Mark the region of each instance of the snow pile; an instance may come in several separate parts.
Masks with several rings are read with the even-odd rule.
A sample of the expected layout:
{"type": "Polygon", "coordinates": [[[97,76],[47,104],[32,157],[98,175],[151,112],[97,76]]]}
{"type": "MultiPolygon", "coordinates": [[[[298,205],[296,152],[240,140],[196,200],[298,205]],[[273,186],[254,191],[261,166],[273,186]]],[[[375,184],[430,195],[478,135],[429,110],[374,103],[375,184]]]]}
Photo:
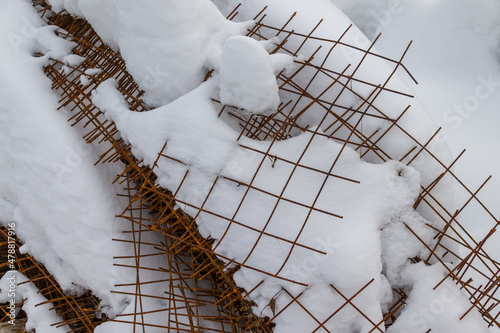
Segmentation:
{"type": "Polygon", "coordinates": [[[53,326],[54,323],[59,323],[63,322],[54,309],[52,304],[44,297],[40,293],[34,284],[22,274],[16,271],[8,271],[0,280],[0,303],[9,303],[12,298],[17,303],[24,301],[22,309],[27,315],[26,329],[29,331],[35,330],[40,333],[64,333],[71,330],[67,325],[57,326],[53,326]]]}
{"type": "MultiPolygon", "coordinates": [[[[110,306],[110,315],[121,311],[123,306],[121,297],[110,294],[115,282],[121,278],[119,272],[113,268],[113,256],[118,253],[118,244],[110,240],[120,233],[119,224],[115,223],[115,215],[121,212],[114,190],[107,185],[112,180],[103,169],[92,164],[98,157],[91,147],[83,142],[79,133],[68,124],[67,117],[58,109],[58,99],[51,89],[52,83],[44,74],[43,67],[51,57],[62,61],[72,48],[72,44],[54,35],[54,27],[45,26],[29,1],[17,0],[3,1],[0,14],[0,126],[0,221],[5,224],[14,222],[17,235],[24,244],[21,251],[30,253],[52,273],[63,289],[76,293],[88,288],[103,300],[103,306],[110,306]],[[32,56],[38,52],[46,53],[41,57],[32,56]]],[[[65,58],[74,62],[75,58],[65,58]]]]}
{"type": "Polygon", "coordinates": [[[241,36],[235,36],[227,39],[223,46],[221,60],[220,74],[221,78],[220,87],[220,96],[222,104],[237,107],[252,113],[270,113],[270,111],[276,111],[280,102],[273,64],[270,56],[262,44],[252,38],[241,36]]]}
{"type": "Polygon", "coordinates": [[[228,37],[245,33],[249,23],[234,23],[227,21],[210,1],[202,0],[179,1],[175,0],[158,0],[150,1],[146,4],[133,0],[48,0],[56,11],[64,8],[72,14],[86,18],[107,44],[118,49],[126,62],[128,71],[133,75],[137,83],[147,92],[145,100],[152,105],[162,105],[179,97],[196,87],[202,82],[208,70],[219,66],[222,44],[228,37]]]}

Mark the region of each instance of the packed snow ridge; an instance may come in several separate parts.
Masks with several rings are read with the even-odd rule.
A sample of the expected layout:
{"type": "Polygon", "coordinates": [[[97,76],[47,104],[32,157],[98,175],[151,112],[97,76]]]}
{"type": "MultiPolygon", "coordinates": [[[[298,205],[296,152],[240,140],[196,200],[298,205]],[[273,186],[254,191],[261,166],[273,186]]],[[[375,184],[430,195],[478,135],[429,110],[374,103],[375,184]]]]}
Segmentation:
{"type": "MultiPolygon", "coordinates": [[[[130,0],[49,0],[55,9],[64,9],[89,21],[105,42],[121,52],[133,77],[146,92],[146,101],[155,109],[141,113],[131,112],[112,78],[99,86],[92,100],[115,123],[123,138],[132,145],[134,155],[155,169],[159,184],[173,192],[184,211],[196,219],[202,236],[214,239],[214,250],[223,261],[242,265],[233,278],[239,286],[250,292],[256,315],[275,317],[275,332],[369,332],[376,324],[384,332],[383,315],[393,300],[392,288],[404,288],[409,294],[407,305],[387,333],[420,332],[430,328],[434,332],[490,332],[476,311],[458,320],[471,306],[466,296],[449,280],[432,289],[446,274],[440,265],[413,264],[410,258],[426,257],[428,250],[408,231],[407,225],[432,247],[434,234],[425,224],[442,227],[431,211],[416,211],[412,208],[421,187],[436,178],[440,171],[426,156],[414,169],[397,162],[375,163],[372,156],[362,160],[356,151],[323,135],[321,110],[313,106],[304,119],[311,130],[284,141],[258,141],[239,136],[239,129],[220,115],[217,100],[242,114],[272,114],[287,96],[279,91],[275,74],[294,65],[291,55],[267,53],[269,44],[243,36],[253,23],[247,20],[267,5],[267,21],[281,27],[296,10],[300,15],[290,23],[290,30],[307,31],[322,17],[325,23],[315,32],[321,37],[339,38],[351,22],[327,0],[315,0],[304,4],[299,0],[252,1],[239,8],[241,23],[228,22],[219,11],[237,3],[229,0],[151,1],[147,3],[130,0]],[[346,301],[335,289],[350,297],[364,287],[351,306],[342,306],[346,301]],[[436,304],[443,305],[439,316],[428,315],[436,304]],[[296,303],[288,304],[298,295],[309,314],[296,303]],[[165,158],[157,159],[160,152],[183,163],[165,158]],[[214,71],[209,79],[203,83],[207,71],[214,71]],[[273,164],[264,153],[278,158],[273,164]],[[329,176],[333,164],[335,174],[344,178],[329,176]],[[302,167],[285,161],[299,161],[302,167]],[[332,317],[333,310],[341,308],[338,314],[332,317]],[[268,305],[274,300],[274,310],[268,305]]],[[[122,313],[131,301],[111,295],[115,282],[132,279],[111,265],[113,256],[120,250],[111,240],[120,231],[114,217],[124,206],[113,197],[118,189],[108,188],[111,170],[94,166],[91,160],[83,158],[67,174],[54,167],[53,160],[64,164],[82,141],[57,110],[57,99],[50,90],[50,82],[42,71],[50,56],[72,64],[81,60],[70,56],[71,45],[61,40],[40,20],[34,20],[34,34],[17,48],[4,37],[12,33],[22,34],[24,18],[31,21],[34,14],[30,1],[8,0],[0,13],[1,56],[0,98],[0,142],[4,148],[0,181],[1,222],[17,222],[19,236],[25,243],[25,250],[44,263],[66,289],[77,291],[88,288],[103,300],[103,307],[113,315],[122,313]],[[42,59],[32,57],[34,50],[48,54],[42,59]]],[[[436,129],[422,105],[417,100],[401,122],[419,141],[429,137],[436,129]]],[[[387,136],[379,145],[398,160],[414,144],[402,135],[387,136]]],[[[391,75],[391,70],[383,61],[363,65],[357,74],[363,79],[378,81],[391,75]]],[[[396,117],[406,108],[405,100],[383,92],[376,104],[396,117]]],[[[325,67],[343,69],[347,63],[359,61],[358,56],[346,51],[331,57],[325,67]]],[[[452,182],[444,179],[435,191],[451,199],[444,205],[454,206],[452,182]]],[[[27,313],[37,319],[56,315],[43,307],[36,315],[31,302],[25,303],[27,313]]],[[[356,46],[362,33],[353,27],[343,40],[356,46]]],[[[322,42],[316,41],[303,46],[301,53],[311,55],[322,42]]],[[[391,88],[411,92],[402,79],[394,77],[391,88]]],[[[100,332],[117,332],[118,323],[107,323],[96,329],[100,332]]],[[[433,153],[449,159],[446,144],[435,145],[433,153]]],[[[385,128],[389,125],[373,120],[363,124],[368,128],[385,128]]],[[[318,81],[310,89],[318,94],[329,82],[318,81]]],[[[30,298],[37,292],[29,283],[22,292],[30,298]]],[[[310,73],[306,71],[295,79],[300,83],[307,82],[310,73]]],[[[0,301],[6,300],[5,287],[0,290],[0,301]]],[[[288,46],[301,44],[291,36],[288,46]]],[[[0,287],[8,283],[8,274],[0,282],[0,287]]],[[[369,91],[360,86],[358,92],[368,95],[369,91]]],[[[124,333],[132,327],[119,326],[124,333]]]]}

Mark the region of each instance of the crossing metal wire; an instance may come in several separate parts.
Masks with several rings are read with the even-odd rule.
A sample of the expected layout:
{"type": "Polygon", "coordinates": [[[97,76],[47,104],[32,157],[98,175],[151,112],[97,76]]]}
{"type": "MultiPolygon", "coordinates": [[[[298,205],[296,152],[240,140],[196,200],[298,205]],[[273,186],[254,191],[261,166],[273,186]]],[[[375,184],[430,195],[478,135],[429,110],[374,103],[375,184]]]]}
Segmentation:
{"type": "MultiPolygon", "coordinates": [[[[67,324],[75,332],[89,332],[103,321],[110,320],[132,325],[138,333],[149,327],[163,328],[167,331],[194,332],[212,331],[229,332],[273,332],[273,322],[281,313],[275,313],[273,318],[257,316],[252,310],[253,303],[248,296],[255,290],[243,290],[233,281],[233,274],[241,267],[248,267],[246,261],[236,262],[217,252],[217,243],[201,236],[194,218],[183,212],[177,204],[190,204],[177,200],[169,190],[158,186],[154,172],[134,156],[129,145],[122,140],[116,128],[92,102],[91,95],[99,84],[109,78],[116,78],[120,92],[124,95],[132,111],[147,112],[149,108],[142,99],[144,93],[127,71],[125,62],[119,54],[106,45],[86,21],[63,12],[55,14],[44,0],[34,0],[33,4],[48,23],[59,27],[57,35],[77,43],[73,53],[87,59],[75,68],[56,61],[45,68],[46,75],[53,81],[53,90],[60,95],[60,107],[71,111],[70,123],[84,128],[84,139],[89,143],[97,143],[107,148],[96,163],[115,163],[123,168],[115,181],[123,185],[129,205],[119,217],[129,226],[127,234],[115,242],[125,242],[134,248],[134,256],[115,257],[115,265],[135,271],[137,279],[131,286],[134,292],[124,292],[120,284],[115,292],[133,296],[135,304],[133,312],[110,319],[99,313],[99,300],[89,292],[79,297],[67,296],[46,269],[30,256],[16,252],[18,269],[32,281],[52,304],[64,322],[53,325],[67,324]],[[148,298],[162,299],[167,307],[152,310],[143,308],[143,300],[148,298]],[[145,267],[143,257],[156,254],[164,259],[163,266],[145,267]],[[169,319],[164,325],[148,321],[151,312],[162,313],[169,319]],[[143,270],[155,271],[164,278],[156,280],[144,280],[143,270]],[[86,75],[85,70],[99,68],[101,72],[95,75],[86,75]],[[91,82],[84,86],[79,79],[81,75],[87,76],[91,82]],[[147,233],[155,233],[158,241],[151,243],[147,233]],[[159,292],[151,294],[152,288],[159,292]]],[[[410,99],[406,94],[388,88],[392,76],[379,82],[368,82],[321,65],[326,59],[317,59],[314,53],[296,61],[296,70],[292,73],[281,72],[277,77],[281,91],[297,97],[300,103],[283,101],[277,113],[269,116],[260,115],[244,116],[222,105],[220,113],[236,119],[240,123],[241,136],[274,142],[288,138],[297,132],[309,132],[314,136],[325,136],[359,152],[361,158],[369,155],[381,162],[395,159],[411,166],[420,154],[428,153],[442,168],[441,174],[423,188],[413,208],[426,207],[436,213],[445,227],[439,230],[432,226],[437,242],[433,247],[421,240],[416,232],[407,227],[429,250],[430,256],[413,260],[441,263],[448,273],[445,279],[450,279],[470,296],[470,311],[475,308],[489,325],[499,327],[499,262],[487,253],[486,246],[496,231],[499,221],[479,198],[478,194],[490,178],[477,189],[469,188],[451,168],[462,157],[463,152],[449,166],[433,155],[429,148],[437,133],[420,143],[399,122],[407,110],[401,110],[400,116],[395,119],[389,117],[381,110],[373,114],[364,112],[383,90],[410,99]],[[451,176],[470,197],[458,211],[448,211],[433,191],[445,175],[451,176]],[[462,213],[471,204],[484,211],[492,230],[484,237],[478,240],[470,233],[462,219],[462,213]],[[414,147],[403,156],[392,156],[378,144],[392,131],[399,131],[414,141],[414,147]],[[312,104],[323,108],[325,134],[299,124],[312,104]],[[376,117],[391,124],[385,132],[366,133],[360,126],[363,117],[376,117]],[[322,93],[313,93],[309,88],[319,77],[328,78],[332,84],[322,93]],[[345,91],[356,95],[359,101],[358,106],[342,105],[338,97],[345,91]],[[306,87],[295,80],[303,70],[312,70],[314,74],[306,87]],[[353,90],[352,82],[372,88],[373,93],[367,98],[353,90]],[[468,275],[473,270],[487,282],[479,285],[468,275]],[[452,268],[444,262],[443,253],[460,263],[452,268]],[[463,251],[456,253],[447,245],[451,243],[459,244],[463,251]],[[338,90],[337,97],[328,93],[333,86],[338,90]]],[[[413,79],[401,60],[389,59],[371,51],[371,47],[363,49],[345,44],[341,39],[332,40],[316,37],[314,32],[321,22],[310,31],[296,31],[286,28],[295,15],[283,26],[275,27],[266,22],[265,7],[255,18],[255,26],[248,31],[248,36],[260,39],[270,39],[278,35],[282,41],[273,51],[296,55],[309,40],[319,40],[332,50],[338,45],[344,45],[361,54],[360,63],[350,65],[357,68],[370,57],[384,58],[396,70],[403,70],[413,79]],[[292,36],[303,39],[303,43],[297,48],[289,50],[287,40],[292,36]]],[[[382,332],[381,325],[390,326],[404,308],[407,296],[402,289],[394,289],[395,298],[381,322],[373,322],[373,332],[382,332]]],[[[291,245],[285,264],[294,248],[301,247],[314,253],[319,251],[299,242],[299,238],[284,239],[263,229],[246,228],[259,234],[255,247],[261,237],[274,237],[291,245]]],[[[285,163],[297,168],[311,168],[300,161],[289,160],[240,144],[244,148],[263,155],[261,163],[285,163]]],[[[345,306],[355,306],[353,301],[373,281],[366,281],[366,285],[353,295],[345,295],[335,285],[330,287],[346,301],[339,309],[331,309],[330,320],[345,306]]],[[[318,323],[318,327],[329,331],[321,320],[315,317],[301,302],[301,297],[284,290],[289,295],[290,305],[297,304],[318,323]]],[[[282,278],[279,270],[258,272],[300,285],[304,282],[282,278]]],[[[335,174],[333,165],[329,173],[311,169],[325,177],[335,177],[347,182],[357,182],[335,174]]],[[[253,184],[226,178],[251,191],[264,191],[253,184]]],[[[7,248],[7,230],[0,229],[0,245],[4,254],[7,248]]],[[[222,216],[230,224],[246,225],[232,216],[222,216]]],[[[266,193],[274,200],[290,200],[283,196],[266,193]]],[[[238,13],[238,7],[227,17],[232,20],[238,13]]],[[[174,159],[163,151],[157,157],[174,159]]],[[[204,206],[196,208],[201,212],[212,214],[204,206]]],[[[211,189],[218,187],[216,178],[211,189]]],[[[312,212],[314,206],[306,205],[312,212]]]]}

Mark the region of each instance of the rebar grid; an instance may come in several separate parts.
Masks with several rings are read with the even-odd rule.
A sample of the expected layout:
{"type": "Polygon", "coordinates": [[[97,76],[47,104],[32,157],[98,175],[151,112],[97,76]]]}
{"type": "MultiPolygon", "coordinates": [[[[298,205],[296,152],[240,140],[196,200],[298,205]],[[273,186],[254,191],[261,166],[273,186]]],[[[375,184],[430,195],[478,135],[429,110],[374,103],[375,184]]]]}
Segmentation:
{"type": "MultiPolygon", "coordinates": [[[[177,205],[192,205],[174,198],[175,194],[158,186],[153,170],[159,160],[165,158],[180,164],[185,163],[165,153],[166,143],[153,168],[147,167],[133,156],[130,146],[121,139],[116,128],[92,103],[91,94],[100,83],[113,76],[117,81],[119,90],[126,99],[131,110],[141,112],[149,109],[140,98],[144,94],[128,73],[120,55],[106,46],[88,23],[64,13],[53,13],[43,0],[33,1],[48,22],[61,28],[59,35],[78,44],[73,53],[87,58],[82,64],[65,72],[60,71],[64,64],[56,62],[46,68],[46,74],[53,82],[53,88],[61,95],[60,106],[72,111],[71,124],[84,128],[86,142],[105,145],[108,149],[96,163],[122,163],[123,171],[116,179],[124,188],[129,205],[120,216],[125,223],[130,223],[130,234],[115,241],[131,243],[134,248],[134,257],[115,257],[115,265],[136,271],[137,280],[130,286],[118,285],[115,292],[134,296],[134,312],[120,315],[113,321],[131,324],[139,332],[150,326],[185,332],[202,332],[206,321],[217,322],[221,332],[271,332],[274,320],[289,306],[297,305],[317,323],[317,330],[330,331],[325,324],[345,307],[353,307],[373,325],[371,332],[383,332],[382,325],[389,326],[396,320],[408,297],[402,289],[393,290],[396,299],[380,322],[374,322],[351,302],[371,284],[373,279],[352,295],[346,295],[334,285],[329,285],[345,302],[324,321],[318,318],[301,303],[302,294],[294,295],[284,288],[283,292],[290,298],[289,304],[271,318],[260,318],[252,312],[252,302],[248,298],[256,288],[245,291],[237,286],[231,277],[241,266],[278,279],[306,286],[303,282],[289,279],[280,274],[295,248],[307,249],[311,254],[323,252],[298,241],[313,211],[341,219],[339,212],[318,211],[314,204],[304,204],[286,197],[285,192],[297,169],[306,169],[322,176],[325,183],[330,177],[355,184],[359,181],[335,174],[335,165],[346,147],[354,148],[362,158],[369,156],[381,162],[395,159],[411,167],[423,153],[443,168],[437,179],[422,187],[414,208],[428,208],[442,221],[443,229],[428,225],[435,233],[436,244],[431,246],[407,225],[408,230],[429,250],[429,257],[413,259],[427,263],[441,263],[452,280],[470,296],[471,308],[461,319],[475,307],[490,326],[500,327],[498,302],[499,263],[487,253],[485,246],[494,234],[499,222],[477,195],[490,178],[476,190],[467,187],[451,167],[462,157],[463,151],[449,166],[441,161],[429,148],[438,135],[438,131],[424,142],[417,140],[399,123],[409,108],[404,109],[394,120],[376,106],[377,97],[383,92],[410,98],[407,94],[387,88],[394,73],[400,68],[413,78],[402,62],[407,49],[399,61],[385,58],[372,51],[373,44],[366,50],[342,42],[343,35],[335,40],[316,37],[314,33],[321,21],[309,33],[287,29],[295,14],[280,28],[266,23],[265,7],[255,18],[256,23],[247,35],[265,41],[277,36],[282,40],[271,53],[279,52],[297,56],[307,42],[321,41],[323,47],[331,47],[322,60],[316,56],[319,50],[296,62],[294,73],[280,73],[277,78],[280,89],[285,96],[296,96],[295,100],[283,101],[276,113],[270,116],[245,116],[230,107],[221,106],[220,114],[239,120],[241,130],[240,137],[270,141],[269,149],[264,151],[240,143],[240,147],[263,156],[253,180],[265,163],[285,163],[293,167],[287,182],[280,194],[273,194],[257,186],[251,181],[247,183],[221,176],[215,179],[208,196],[220,181],[235,182],[246,190],[240,206],[251,191],[260,191],[277,204],[263,229],[255,229],[236,219],[237,209],[232,216],[217,216],[228,223],[225,235],[216,241],[201,237],[196,224],[197,216],[189,217],[177,205]],[[342,148],[327,172],[315,169],[302,161],[308,145],[297,160],[288,160],[270,153],[273,143],[305,132],[311,133],[311,138],[327,137],[342,144],[342,148]],[[307,208],[309,212],[294,240],[285,239],[266,230],[279,202],[287,202],[307,208]],[[246,261],[265,236],[290,244],[291,248],[281,267],[271,272],[249,266],[246,261]],[[236,262],[218,253],[217,249],[232,225],[239,225],[259,235],[246,260],[236,262]],[[445,176],[453,178],[471,197],[455,212],[450,212],[433,191],[445,176]],[[491,231],[481,239],[474,238],[461,220],[461,214],[470,205],[477,205],[491,220],[491,231]],[[370,57],[382,58],[394,66],[392,74],[378,82],[368,82],[356,77],[357,69],[370,57]],[[339,45],[350,48],[361,55],[359,63],[350,65],[340,72],[323,66],[339,45]],[[402,133],[414,143],[412,149],[402,156],[392,156],[379,145],[385,136],[394,132],[402,133]],[[160,298],[169,305],[153,312],[164,312],[169,317],[165,326],[148,322],[146,317],[152,310],[144,310],[142,300],[149,297],[160,298]],[[147,267],[141,264],[145,247],[156,249],[166,261],[162,267],[147,267]],[[391,124],[386,130],[367,133],[362,126],[363,120],[372,117],[391,124]],[[313,107],[323,112],[318,129],[311,129],[302,120],[313,107]],[[141,270],[153,270],[165,275],[165,279],[150,281],[141,279],[141,270]],[[83,87],[79,78],[89,68],[100,68],[102,73],[90,77],[90,84],[83,87]],[[321,92],[311,92],[310,86],[322,77],[332,82],[321,92]],[[353,94],[358,102],[354,105],[343,105],[339,98],[346,94],[353,94]],[[143,241],[145,233],[153,231],[161,235],[155,243],[143,241]],[[287,42],[292,36],[303,40],[297,48],[289,49],[287,42]],[[370,88],[372,93],[367,96],[359,93],[353,88],[353,84],[370,88]],[[297,79],[305,70],[312,74],[307,84],[299,83],[297,79]],[[153,295],[143,292],[144,287],[153,285],[161,291],[153,295]],[[455,252],[448,244],[461,245],[465,257],[455,252]],[[208,317],[204,309],[208,306],[216,310],[214,315],[208,317]],[[471,271],[484,281],[478,283],[469,277],[471,271]],[[460,263],[453,266],[446,264],[444,256],[460,263]],[[131,287],[134,291],[125,291],[123,287],[131,287]]],[[[71,324],[70,312],[75,311],[71,298],[66,298],[59,288],[42,286],[46,296],[71,324]]],[[[195,208],[202,214],[218,214],[208,210],[204,205],[195,208]]],[[[24,271],[38,266],[32,259],[24,271]]],[[[233,19],[239,14],[237,6],[228,18],[233,19]]],[[[51,276],[44,271],[43,277],[48,280],[51,276]]],[[[182,185],[190,175],[186,172],[182,185]]]]}

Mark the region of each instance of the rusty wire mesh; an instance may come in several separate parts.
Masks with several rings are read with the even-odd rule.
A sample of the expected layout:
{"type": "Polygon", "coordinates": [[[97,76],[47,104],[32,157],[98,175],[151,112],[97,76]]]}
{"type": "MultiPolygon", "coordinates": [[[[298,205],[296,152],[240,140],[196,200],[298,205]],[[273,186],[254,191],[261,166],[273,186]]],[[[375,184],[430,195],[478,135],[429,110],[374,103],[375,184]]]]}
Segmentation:
{"type": "MultiPolygon", "coordinates": [[[[132,294],[135,303],[134,312],[120,315],[114,321],[132,325],[138,332],[150,326],[181,332],[203,332],[207,322],[217,323],[220,332],[272,332],[272,321],[281,314],[276,312],[272,318],[254,315],[249,297],[254,290],[244,290],[238,287],[232,277],[240,267],[247,267],[246,261],[236,262],[217,252],[217,244],[201,236],[194,218],[187,215],[176,204],[182,203],[168,190],[158,186],[154,172],[133,156],[130,146],[122,140],[116,128],[91,101],[91,94],[100,83],[109,78],[115,78],[132,111],[147,112],[148,108],[140,98],[144,93],[127,72],[125,63],[120,54],[107,47],[87,22],[66,13],[54,13],[43,0],[32,1],[46,21],[62,29],[57,32],[60,36],[77,43],[73,53],[87,59],[74,69],[56,60],[44,70],[53,83],[53,89],[61,95],[60,106],[71,111],[70,124],[84,127],[84,139],[89,143],[98,143],[108,148],[96,163],[120,163],[124,171],[115,179],[124,187],[129,206],[119,217],[131,226],[127,235],[114,241],[130,243],[134,248],[134,256],[115,257],[115,264],[137,272],[132,294]],[[156,249],[154,254],[167,259],[162,267],[146,267],[140,262],[146,247],[156,249]],[[150,297],[163,299],[168,306],[162,309],[144,309],[142,300],[150,297]],[[142,279],[141,270],[153,270],[164,275],[163,279],[151,281],[142,279]],[[152,312],[168,315],[168,324],[161,325],[147,320],[152,312]],[[90,68],[99,68],[103,72],[89,77],[90,84],[83,86],[79,79],[90,68]],[[146,243],[144,235],[153,232],[160,235],[156,243],[146,243]],[[152,294],[148,292],[156,285],[162,289],[166,280],[170,288],[152,294]],[[212,315],[207,315],[206,307],[213,309],[212,315]],[[133,259],[133,264],[123,259],[133,259]]],[[[486,250],[486,245],[496,231],[498,220],[482,202],[478,194],[490,178],[476,190],[468,188],[451,169],[463,153],[449,165],[444,164],[427,149],[437,133],[424,142],[414,139],[398,122],[408,110],[402,110],[397,120],[386,117],[382,109],[375,115],[363,111],[375,101],[381,90],[401,95],[405,94],[388,88],[390,77],[384,82],[367,82],[321,66],[313,53],[302,61],[296,61],[298,66],[294,73],[279,73],[278,82],[282,92],[299,96],[300,103],[282,102],[277,113],[270,116],[243,116],[222,105],[220,113],[236,119],[241,127],[241,136],[273,142],[291,137],[294,132],[309,132],[313,135],[324,135],[358,151],[361,158],[369,154],[382,162],[395,158],[410,166],[421,153],[429,153],[442,168],[442,174],[423,188],[413,208],[425,206],[439,216],[445,226],[441,231],[433,227],[437,243],[432,247],[421,240],[430,252],[429,257],[414,260],[440,262],[448,273],[447,278],[452,280],[469,295],[472,311],[475,307],[490,326],[500,327],[498,297],[500,264],[486,250]],[[314,94],[293,79],[304,69],[316,71],[310,83],[320,76],[329,78],[338,91],[354,93],[361,101],[357,108],[336,103],[338,99],[314,94]],[[432,191],[445,175],[451,176],[471,196],[457,212],[449,212],[432,191]],[[476,239],[461,221],[462,213],[471,204],[482,209],[491,226],[491,231],[481,239],[476,239]],[[391,156],[377,144],[391,131],[400,131],[414,141],[414,147],[403,156],[391,156]],[[300,125],[300,121],[313,103],[324,108],[325,134],[300,125]],[[392,124],[387,131],[367,133],[359,127],[362,117],[377,117],[392,124]],[[373,88],[374,93],[367,99],[339,78],[345,78],[373,88]],[[469,278],[468,271],[474,271],[488,282],[480,284],[469,278]],[[460,263],[451,269],[443,260],[444,253],[460,263]],[[459,244],[463,250],[458,254],[448,247],[449,242],[459,244]]],[[[79,298],[65,295],[47,271],[28,255],[21,255],[19,269],[35,283],[74,332],[89,332],[106,318],[98,318],[98,300],[88,293],[79,298]]],[[[276,27],[266,24],[264,8],[256,17],[256,25],[248,31],[248,36],[267,40],[279,35],[282,41],[273,51],[296,55],[305,42],[316,39],[314,31],[300,32],[287,29],[287,25],[276,27]],[[287,39],[292,35],[304,39],[299,49],[287,49],[287,39]]],[[[374,332],[381,332],[380,325],[390,326],[404,307],[407,296],[403,290],[397,289],[395,300],[380,323],[372,322],[374,332]]],[[[242,145],[246,149],[262,155],[262,163],[287,163],[296,168],[312,168],[299,161],[291,161],[242,145]]],[[[250,229],[259,235],[256,245],[261,237],[273,237],[291,245],[286,261],[296,246],[318,252],[299,241],[299,235],[294,239],[285,239],[264,230],[250,229]]],[[[340,309],[332,309],[331,319],[345,306],[354,306],[353,301],[373,281],[367,281],[366,285],[353,295],[345,295],[332,284],[332,289],[346,301],[340,309]]],[[[322,328],[329,332],[325,325],[302,304],[300,297],[285,290],[292,304],[298,305],[322,328]]],[[[265,191],[252,184],[226,178],[249,191],[265,191]]],[[[366,57],[383,57],[370,51],[352,47],[354,52],[363,53],[358,68],[366,57]]],[[[334,174],[334,166],[327,174],[318,170],[309,171],[350,182],[354,181],[334,174]]],[[[302,284],[280,276],[280,270],[259,272],[290,282],[302,284]]],[[[386,59],[394,68],[406,70],[402,62],[404,56],[399,60],[386,59]]],[[[229,216],[224,216],[228,223],[251,228],[229,216]]],[[[320,40],[334,49],[342,40],[320,40]]],[[[289,200],[283,196],[267,193],[272,200],[289,200]]],[[[176,159],[162,151],[157,158],[176,159]]],[[[212,213],[202,206],[195,208],[204,213],[212,213]]],[[[236,8],[228,17],[232,20],[238,13],[236,8]]],[[[122,289],[117,286],[117,293],[125,293],[122,289]]],[[[407,226],[416,238],[420,237],[407,226]]],[[[5,239],[1,238],[1,245],[5,246],[5,239]]],[[[6,236],[3,228],[0,237],[6,236]]],[[[217,178],[211,189],[217,186],[217,178]]]]}

